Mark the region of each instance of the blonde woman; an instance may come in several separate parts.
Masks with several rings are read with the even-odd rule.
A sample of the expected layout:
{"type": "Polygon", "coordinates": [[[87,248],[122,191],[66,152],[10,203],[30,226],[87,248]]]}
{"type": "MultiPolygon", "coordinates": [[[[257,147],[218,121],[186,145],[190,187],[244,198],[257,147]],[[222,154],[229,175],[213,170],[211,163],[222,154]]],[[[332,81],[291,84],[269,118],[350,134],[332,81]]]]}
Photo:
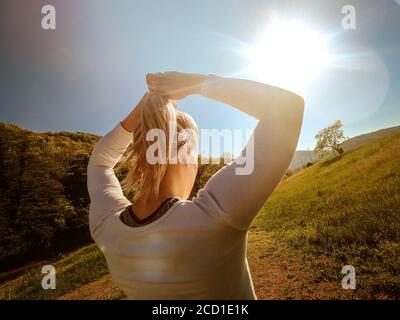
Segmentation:
{"type": "Polygon", "coordinates": [[[295,151],[302,124],[304,102],[302,98],[288,91],[252,81],[211,75],[188,74],[175,72],[166,72],[147,75],[148,92],[130,114],[98,142],[94,149],[88,165],[88,187],[91,200],[89,218],[91,235],[104,254],[112,277],[130,299],[256,299],[246,256],[247,235],[249,227],[256,214],[280,181],[288,167],[295,151]],[[237,174],[238,169],[243,167],[242,158],[227,164],[211,178],[192,200],[188,199],[196,177],[197,165],[191,161],[172,161],[167,157],[167,163],[149,163],[147,150],[154,142],[147,139],[146,135],[149,130],[158,129],[165,133],[165,137],[170,137],[171,122],[177,130],[177,139],[164,139],[166,144],[177,146],[178,151],[185,147],[184,158],[195,155],[197,127],[190,116],[175,109],[174,100],[182,99],[194,93],[232,106],[256,118],[259,122],[250,139],[245,159],[254,163],[254,169],[247,174],[237,174]],[[123,185],[128,190],[135,187],[137,191],[134,199],[129,200],[124,196],[120,183],[112,170],[126,151],[133,161],[123,185]],[[179,140],[179,133],[188,128],[195,134],[179,140]]]}

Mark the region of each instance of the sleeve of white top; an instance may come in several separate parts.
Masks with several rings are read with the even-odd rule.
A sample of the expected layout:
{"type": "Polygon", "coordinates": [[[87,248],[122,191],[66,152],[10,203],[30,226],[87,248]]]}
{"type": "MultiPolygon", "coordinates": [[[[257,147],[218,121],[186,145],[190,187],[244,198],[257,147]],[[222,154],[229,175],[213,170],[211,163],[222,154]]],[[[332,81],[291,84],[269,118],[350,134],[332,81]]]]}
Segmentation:
{"type": "Polygon", "coordinates": [[[282,94],[279,89],[256,82],[248,80],[225,78],[214,75],[208,75],[200,93],[204,96],[231,105],[259,120],[258,124],[244,149],[247,169],[247,173],[238,174],[244,166],[239,158],[226,165],[211,178],[203,189],[199,191],[193,202],[210,214],[214,214],[236,229],[247,230],[263,204],[276,187],[286,171],[294,154],[301,128],[303,113],[304,101],[299,97],[293,94],[282,94]]]}
{"type": "Polygon", "coordinates": [[[119,211],[131,204],[129,200],[127,200],[123,194],[121,186],[114,172],[114,167],[118,162],[128,146],[132,141],[133,137],[131,132],[126,131],[119,123],[117,126],[98,141],[94,148],[89,161],[87,171],[87,185],[90,198],[89,219],[89,225],[92,236],[96,230],[109,215],[119,211]]]}

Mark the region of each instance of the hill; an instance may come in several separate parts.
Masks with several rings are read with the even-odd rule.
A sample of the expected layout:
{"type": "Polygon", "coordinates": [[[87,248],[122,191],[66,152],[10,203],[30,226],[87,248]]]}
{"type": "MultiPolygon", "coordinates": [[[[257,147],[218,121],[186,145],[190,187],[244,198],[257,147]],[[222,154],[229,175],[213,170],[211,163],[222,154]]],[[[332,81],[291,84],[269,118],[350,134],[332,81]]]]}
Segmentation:
{"type": "MultiPolygon", "coordinates": [[[[353,137],[342,143],[341,146],[343,150],[347,152],[355,149],[367,143],[386,136],[391,134],[400,133],[400,126],[393,127],[384,129],[374,132],[372,132],[353,137]]],[[[290,170],[293,170],[304,167],[310,162],[314,162],[320,158],[311,150],[298,150],[295,154],[293,159],[289,167],[290,170]]]]}
{"type": "Polygon", "coordinates": [[[358,274],[357,297],[367,298],[376,297],[400,297],[400,195],[399,191],[400,181],[400,134],[390,134],[380,139],[367,143],[356,149],[346,153],[340,158],[333,158],[320,162],[285,179],[264,206],[252,225],[252,231],[262,231],[270,233],[279,248],[284,248],[306,267],[309,276],[318,281],[335,281],[339,283],[342,276],[340,272],[343,265],[354,265],[358,274]]]}
{"type": "Polygon", "coordinates": [[[384,137],[388,135],[400,133],[400,126],[396,126],[396,127],[387,128],[383,129],[373,132],[365,134],[364,134],[351,138],[344,142],[341,145],[344,150],[345,151],[349,151],[361,146],[367,143],[384,137]]]}
{"type": "Polygon", "coordinates": [[[50,256],[55,253],[66,251],[79,247],[90,241],[87,224],[87,219],[89,199],[86,188],[86,167],[93,146],[99,137],[85,133],[71,133],[67,132],[51,133],[35,133],[7,123],[0,123],[0,272],[19,266],[29,261],[50,256]]]}
{"type": "MultiPolygon", "coordinates": [[[[400,193],[400,134],[391,134],[364,145],[340,157],[324,160],[283,180],[253,222],[249,235],[248,259],[258,299],[400,299],[400,193]],[[341,270],[344,265],[352,265],[356,268],[357,289],[348,291],[341,288],[341,270]]],[[[54,261],[45,261],[0,285],[0,299],[42,298],[61,299],[120,299],[123,295],[108,276],[104,258],[93,244],[54,261]],[[40,266],[51,262],[57,267],[57,289],[44,291],[40,286],[41,277],[40,266]]]]}

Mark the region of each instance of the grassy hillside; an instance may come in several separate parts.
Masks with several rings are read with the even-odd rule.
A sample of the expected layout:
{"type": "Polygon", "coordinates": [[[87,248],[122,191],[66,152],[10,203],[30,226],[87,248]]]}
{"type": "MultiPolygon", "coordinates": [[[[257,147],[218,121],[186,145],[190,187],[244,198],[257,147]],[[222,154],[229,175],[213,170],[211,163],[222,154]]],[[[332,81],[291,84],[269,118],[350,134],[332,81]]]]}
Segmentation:
{"type": "Polygon", "coordinates": [[[400,126],[395,126],[397,127],[393,127],[382,129],[377,131],[364,134],[351,138],[342,143],[341,146],[344,150],[345,151],[350,151],[367,143],[384,137],[389,135],[398,134],[400,133],[400,126]]]}
{"type": "MultiPolygon", "coordinates": [[[[367,143],[371,142],[389,135],[400,133],[400,125],[395,127],[387,128],[373,132],[368,133],[353,137],[343,142],[341,146],[345,152],[353,150],[367,143]]],[[[295,170],[301,168],[306,167],[308,163],[317,161],[322,158],[323,154],[317,154],[312,150],[297,150],[289,166],[289,170],[295,170]]],[[[328,152],[328,156],[331,156],[331,152],[328,152]]]]}
{"type": "Polygon", "coordinates": [[[304,259],[303,263],[310,267],[310,276],[320,277],[321,280],[339,281],[341,268],[346,264],[354,265],[358,274],[358,294],[362,297],[372,297],[382,295],[400,297],[400,141],[400,134],[388,136],[365,145],[338,158],[321,162],[284,180],[262,209],[252,225],[252,230],[261,230],[271,233],[275,241],[295,255],[300,254],[304,259]],[[319,265],[315,257],[329,259],[329,265],[319,265]]]}
{"type": "MultiPolygon", "coordinates": [[[[249,235],[248,259],[258,299],[319,299],[376,298],[383,299],[400,298],[400,194],[400,134],[388,136],[365,145],[336,159],[326,160],[286,178],[266,203],[253,223],[249,235]],[[357,280],[357,289],[348,291],[341,289],[342,267],[349,264],[356,268],[357,280]]],[[[107,273],[105,261],[98,249],[92,244],[54,262],[46,261],[0,284],[0,299],[42,298],[77,299],[118,299],[124,296],[112,281],[107,273]],[[54,263],[57,269],[57,290],[47,291],[41,289],[41,266],[47,263],[54,263]]],[[[206,172],[203,179],[213,173],[206,172]]]]}
{"type": "MultiPolygon", "coordinates": [[[[99,279],[103,276],[107,274],[106,262],[102,254],[94,244],[82,248],[72,253],[57,260],[46,260],[24,272],[18,277],[0,284],[0,299],[56,299],[70,292],[74,291],[88,283],[93,282],[99,279]],[[43,290],[41,283],[43,275],[41,272],[42,265],[52,264],[56,269],[56,290],[43,290]]],[[[122,293],[119,290],[116,296],[108,296],[109,299],[122,297],[122,293]]]]}

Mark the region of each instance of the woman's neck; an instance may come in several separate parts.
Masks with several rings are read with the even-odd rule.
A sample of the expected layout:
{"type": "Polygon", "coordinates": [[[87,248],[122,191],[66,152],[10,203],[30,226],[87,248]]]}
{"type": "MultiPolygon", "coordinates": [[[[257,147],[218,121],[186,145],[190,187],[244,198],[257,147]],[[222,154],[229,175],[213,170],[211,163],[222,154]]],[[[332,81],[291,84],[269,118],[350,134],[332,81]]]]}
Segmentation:
{"type": "Polygon", "coordinates": [[[159,194],[157,199],[152,199],[145,202],[139,198],[132,206],[136,215],[141,219],[145,218],[152,214],[164,201],[170,198],[177,198],[183,200],[187,200],[191,192],[193,184],[189,178],[186,169],[181,165],[170,165],[167,169],[165,174],[160,184],[159,189],[159,194]]]}

